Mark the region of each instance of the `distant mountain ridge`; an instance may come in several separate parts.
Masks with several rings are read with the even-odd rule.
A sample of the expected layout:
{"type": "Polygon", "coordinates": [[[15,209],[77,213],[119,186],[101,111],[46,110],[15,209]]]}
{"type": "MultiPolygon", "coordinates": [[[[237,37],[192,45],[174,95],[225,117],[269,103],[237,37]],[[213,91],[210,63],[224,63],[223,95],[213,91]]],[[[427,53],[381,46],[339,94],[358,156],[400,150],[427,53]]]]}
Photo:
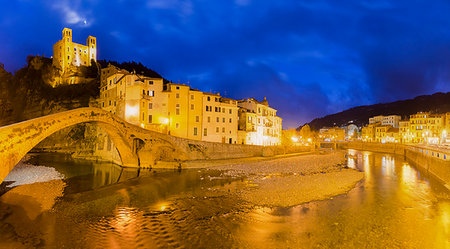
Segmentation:
{"type": "Polygon", "coordinates": [[[441,113],[450,112],[450,92],[444,93],[439,92],[431,95],[425,95],[414,97],[416,98],[386,103],[382,103],[378,104],[354,107],[341,112],[314,119],[307,124],[314,130],[318,130],[324,127],[341,126],[352,123],[358,126],[362,126],[368,123],[369,118],[378,115],[392,115],[394,114],[402,116],[402,119],[409,118],[409,115],[419,112],[424,112],[441,113]]]}

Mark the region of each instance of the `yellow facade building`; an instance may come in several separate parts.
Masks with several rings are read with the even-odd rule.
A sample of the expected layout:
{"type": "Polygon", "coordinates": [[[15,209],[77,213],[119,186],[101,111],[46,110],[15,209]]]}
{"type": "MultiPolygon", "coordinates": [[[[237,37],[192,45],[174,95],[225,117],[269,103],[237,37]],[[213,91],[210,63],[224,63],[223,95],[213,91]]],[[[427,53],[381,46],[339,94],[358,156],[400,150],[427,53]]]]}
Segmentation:
{"type": "Polygon", "coordinates": [[[363,141],[372,142],[376,141],[376,127],[380,126],[381,124],[381,122],[375,122],[377,123],[372,123],[362,128],[361,137],[363,141]]]}
{"type": "Polygon", "coordinates": [[[169,135],[197,140],[202,140],[202,113],[203,93],[200,91],[192,89],[188,85],[172,83],[168,83],[165,88],[165,92],[168,97],[169,131],[169,135]]]}
{"type": "Polygon", "coordinates": [[[425,112],[410,115],[410,127],[411,141],[414,143],[431,143],[436,144],[440,142],[442,134],[444,130],[445,124],[445,114],[433,114],[425,112]]]}
{"type": "Polygon", "coordinates": [[[399,141],[402,143],[410,143],[411,141],[410,142],[411,137],[410,132],[410,121],[408,120],[404,120],[406,121],[400,121],[399,124],[399,141]]]}
{"type": "Polygon", "coordinates": [[[102,78],[101,82],[99,103],[101,108],[115,114],[128,122],[142,127],[148,129],[166,133],[168,132],[169,117],[168,115],[167,96],[164,92],[162,78],[152,78],[139,75],[120,69],[110,65],[101,71],[102,78]]]}
{"type": "Polygon", "coordinates": [[[277,110],[269,106],[266,98],[260,102],[253,98],[238,100],[239,112],[239,123],[238,142],[243,144],[262,145],[266,146],[273,145],[278,145],[281,143],[282,127],[282,119],[276,115],[277,110]]]}
{"type": "Polygon", "coordinates": [[[276,116],[276,110],[268,106],[267,99],[261,102],[251,99],[239,101],[223,97],[218,94],[208,93],[196,90],[185,84],[165,83],[162,78],[151,78],[126,71],[109,64],[108,67],[101,70],[100,107],[119,116],[128,122],[145,128],[179,137],[203,141],[234,144],[239,143],[258,145],[278,145],[281,141],[282,119],[276,116]]]}
{"type": "Polygon", "coordinates": [[[324,141],[344,141],[346,137],[346,132],[344,128],[334,127],[330,128],[323,128],[319,130],[319,138],[324,141]]]}
{"type": "Polygon", "coordinates": [[[222,97],[218,94],[207,93],[203,93],[203,141],[216,142],[235,144],[237,143],[238,125],[238,110],[237,101],[232,99],[222,97]]]}
{"type": "Polygon", "coordinates": [[[58,68],[65,72],[68,67],[73,66],[91,66],[91,60],[97,61],[97,47],[96,38],[92,36],[88,36],[86,45],[79,44],[72,41],[72,30],[68,28],[64,28],[62,32],[62,40],[60,40],[53,45],[53,65],[58,68]]]}

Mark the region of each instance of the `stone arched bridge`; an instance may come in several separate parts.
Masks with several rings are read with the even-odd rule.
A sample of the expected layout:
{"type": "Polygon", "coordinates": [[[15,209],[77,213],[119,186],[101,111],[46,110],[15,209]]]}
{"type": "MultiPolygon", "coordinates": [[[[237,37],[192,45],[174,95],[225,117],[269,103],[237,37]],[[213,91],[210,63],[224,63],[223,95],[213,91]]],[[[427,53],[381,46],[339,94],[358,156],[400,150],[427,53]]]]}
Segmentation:
{"type": "Polygon", "coordinates": [[[107,133],[115,145],[122,161],[122,166],[129,167],[144,167],[151,166],[155,161],[154,157],[157,151],[164,150],[167,158],[174,160],[183,160],[186,156],[186,150],[189,146],[185,140],[157,132],[147,130],[131,124],[108,112],[101,109],[88,107],[76,109],[33,119],[6,126],[0,128],[0,184],[16,164],[34,147],[45,138],[58,131],[65,128],[76,124],[88,122],[96,124],[107,133]]]}

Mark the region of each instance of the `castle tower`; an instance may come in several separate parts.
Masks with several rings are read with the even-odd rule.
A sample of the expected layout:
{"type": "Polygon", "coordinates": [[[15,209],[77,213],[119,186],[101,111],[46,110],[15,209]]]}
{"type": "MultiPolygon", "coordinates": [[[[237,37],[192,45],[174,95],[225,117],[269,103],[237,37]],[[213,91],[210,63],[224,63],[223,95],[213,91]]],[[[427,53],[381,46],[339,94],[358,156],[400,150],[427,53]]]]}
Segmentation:
{"type": "Polygon", "coordinates": [[[53,65],[60,69],[64,72],[71,66],[91,66],[91,60],[97,61],[97,55],[96,38],[90,35],[87,39],[87,45],[78,44],[72,41],[72,30],[68,28],[64,28],[62,32],[62,40],[56,42],[53,46],[53,65]]]}
{"type": "Polygon", "coordinates": [[[97,61],[97,55],[96,38],[92,36],[88,36],[87,43],[89,53],[88,54],[88,64],[90,67],[91,63],[91,60],[97,61]]]}

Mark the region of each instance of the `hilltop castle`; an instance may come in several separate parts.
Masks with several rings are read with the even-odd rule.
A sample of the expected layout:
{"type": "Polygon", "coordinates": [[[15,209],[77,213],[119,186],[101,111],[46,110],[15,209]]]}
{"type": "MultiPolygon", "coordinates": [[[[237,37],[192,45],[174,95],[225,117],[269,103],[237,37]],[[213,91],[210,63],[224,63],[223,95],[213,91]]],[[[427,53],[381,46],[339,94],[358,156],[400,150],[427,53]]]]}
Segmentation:
{"type": "Polygon", "coordinates": [[[84,45],[72,42],[72,30],[68,28],[64,28],[62,32],[62,40],[60,40],[53,45],[53,65],[58,68],[65,72],[68,67],[72,65],[75,66],[91,66],[91,60],[97,61],[97,55],[96,38],[92,36],[88,36],[87,41],[87,45],[84,45]]]}

